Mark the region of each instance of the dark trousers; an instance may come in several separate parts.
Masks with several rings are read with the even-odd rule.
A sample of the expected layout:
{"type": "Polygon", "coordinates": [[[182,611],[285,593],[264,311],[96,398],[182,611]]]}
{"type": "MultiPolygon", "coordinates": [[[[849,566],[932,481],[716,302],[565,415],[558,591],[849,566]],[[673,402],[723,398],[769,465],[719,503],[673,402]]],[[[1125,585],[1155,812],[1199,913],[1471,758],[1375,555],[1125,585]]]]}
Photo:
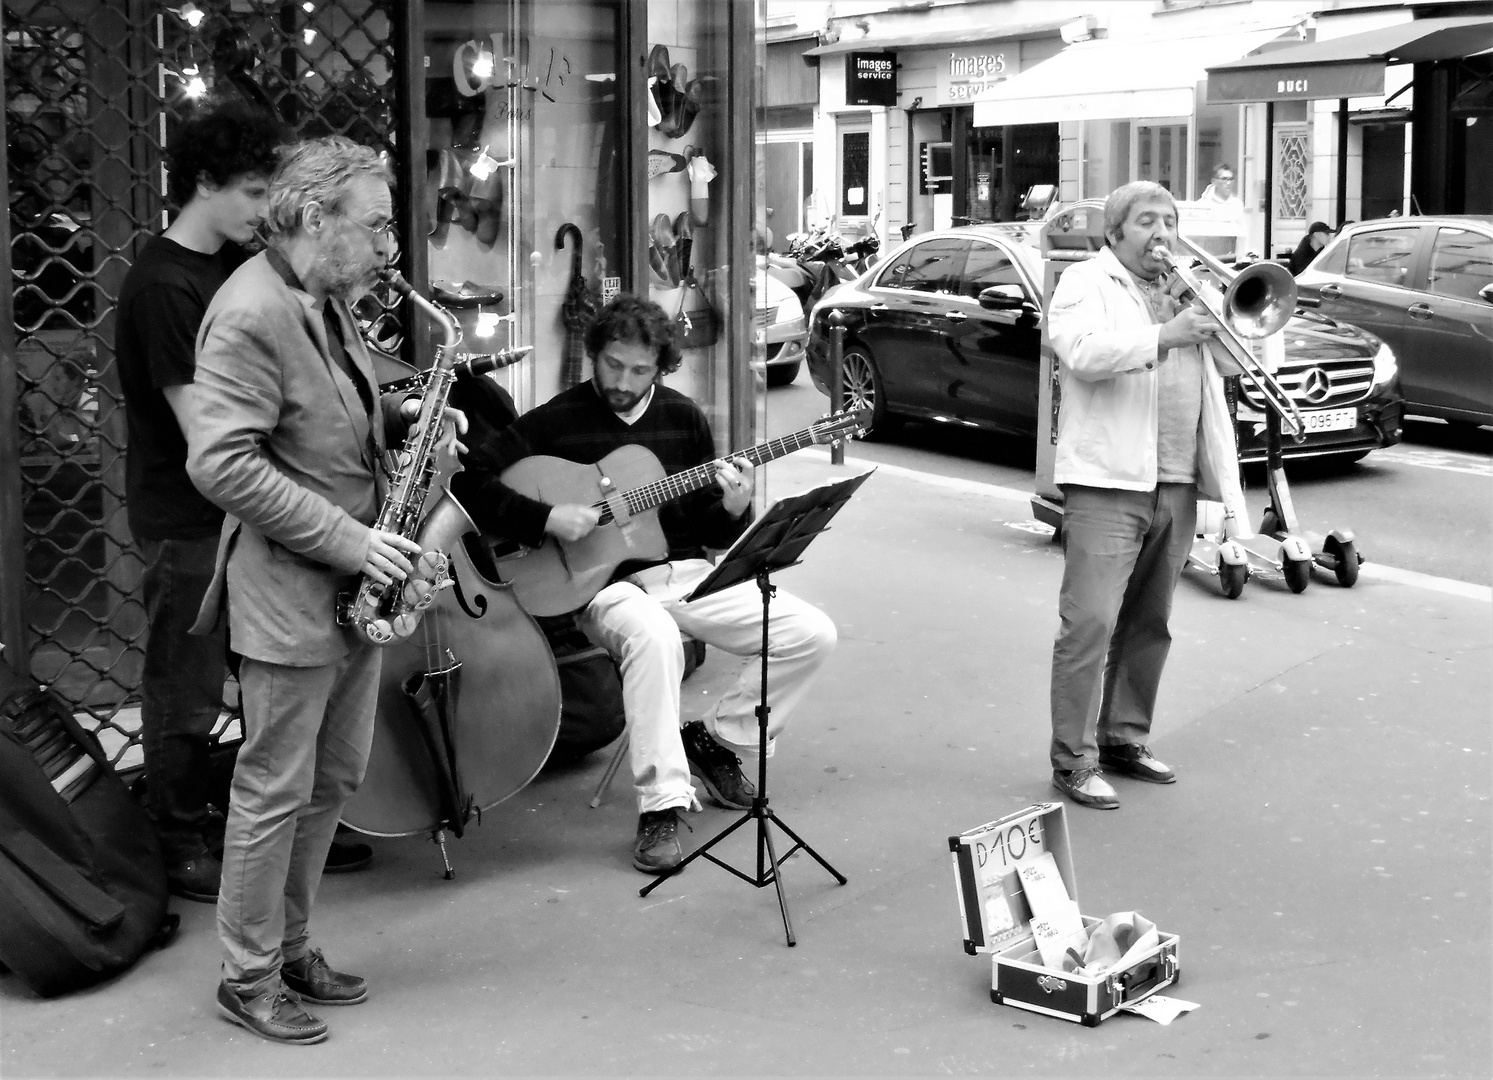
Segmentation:
{"type": "Polygon", "coordinates": [[[1174,590],[1194,538],[1197,491],[1192,484],[1161,484],[1151,493],[1063,484],[1065,498],[1062,531],[1065,565],[1059,603],[1060,625],[1054,648],[1051,685],[1052,767],[1063,771],[1096,766],[1099,745],[1145,744],[1151,728],[1160,679],[1171,641],[1168,624],[1174,590]]]}
{"type": "Polygon", "coordinates": [[[221,712],[226,668],[224,635],[221,630],[202,637],[188,634],[212,577],[218,540],[210,537],[188,540],[139,541],[145,559],[144,594],[148,625],[142,688],[141,721],[148,808],[157,825],[168,862],[178,862],[203,854],[207,849],[201,834],[208,808],[210,735],[221,712]]]}

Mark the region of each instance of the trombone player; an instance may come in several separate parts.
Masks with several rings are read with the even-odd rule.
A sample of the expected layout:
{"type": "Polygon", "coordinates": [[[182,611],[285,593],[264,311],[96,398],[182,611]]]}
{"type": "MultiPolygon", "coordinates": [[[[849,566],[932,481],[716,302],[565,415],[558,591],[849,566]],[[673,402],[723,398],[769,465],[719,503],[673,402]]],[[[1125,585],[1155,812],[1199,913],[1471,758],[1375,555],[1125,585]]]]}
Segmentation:
{"type": "Polygon", "coordinates": [[[1065,561],[1051,679],[1053,786],[1080,805],[1104,810],[1119,807],[1118,797],[1099,769],[1159,784],[1174,783],[1175,773],[1154,756],[1147,745],[1170,636],[1168,625],[1173,593],[1193,540],[1198,497],[1222,501],[1238,523],[1246,520],[1237,475],[1237,451],[1222,378],[1242,370],[1223,350],[1207,347],[1222,328],[1209,311],[1176,301],[1166,288],[1168,264],[1154,249],[1178,250],[1177,209],[1171,193],[1156,183],[1139,180],[1114,190],[1104,205],[1105,246],[1095,257],[1064,272],[1050,304],[1050,336],[1059,364],[1060,406],[1054,479],[1065,495],[1062,538],[1065,561]]]}

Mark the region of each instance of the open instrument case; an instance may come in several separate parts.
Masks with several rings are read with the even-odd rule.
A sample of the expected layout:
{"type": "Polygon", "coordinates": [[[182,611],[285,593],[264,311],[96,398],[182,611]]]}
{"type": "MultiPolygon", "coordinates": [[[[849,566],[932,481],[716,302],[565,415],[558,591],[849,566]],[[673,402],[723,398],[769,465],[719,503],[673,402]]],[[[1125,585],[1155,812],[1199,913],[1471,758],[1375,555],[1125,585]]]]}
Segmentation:
{"type": "MultiPolygon", "coordinates": [[[[1178,981],[1180,938],[1161,931],[1159,944],[1131,964],[1096,977],[1044,967],[1033,933],[1031,908],[1024,894],[1018,868],[1050,852],[1071,900],[1078,902],[1065,810],[1061,803],[1042,803],[949,838],[967,953],[992,953],[992,1001],[1090,1026],[1178,981]]],[[[1090,930],[1104,920],[1082,915],[1085,927],[1090,930]]]]}

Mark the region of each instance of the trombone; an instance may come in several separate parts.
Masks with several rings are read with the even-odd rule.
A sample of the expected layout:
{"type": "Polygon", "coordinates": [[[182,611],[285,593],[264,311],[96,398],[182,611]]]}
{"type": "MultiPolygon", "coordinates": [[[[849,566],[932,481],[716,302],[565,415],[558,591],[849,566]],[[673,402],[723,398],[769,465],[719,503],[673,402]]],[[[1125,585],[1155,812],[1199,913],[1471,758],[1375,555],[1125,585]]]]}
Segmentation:
{"type": "Polygon", "coordinates": [[[1294,441],[1303,442],[1306,430],[1298,409],[1280,382],[1257,360],[1245,339],[1263,339],[1281,330],[1293,315],[1298,291],[1290,272],[1276,264],[1260,262],[1239,271],[1231,271],[1187,239],[1179,236],[1179,240],[1222,280],[1229,282],[1221,300],[1216,300],[1216,290],[1207,289],[1164,244],[1157,244],[1150,253],[1162,263],[1174,284],[1172,292],[1178,301],[1185,304],[1197,301],[1221,326],[1218,339],[1269,406],[1278,415],[1294,441]]]}

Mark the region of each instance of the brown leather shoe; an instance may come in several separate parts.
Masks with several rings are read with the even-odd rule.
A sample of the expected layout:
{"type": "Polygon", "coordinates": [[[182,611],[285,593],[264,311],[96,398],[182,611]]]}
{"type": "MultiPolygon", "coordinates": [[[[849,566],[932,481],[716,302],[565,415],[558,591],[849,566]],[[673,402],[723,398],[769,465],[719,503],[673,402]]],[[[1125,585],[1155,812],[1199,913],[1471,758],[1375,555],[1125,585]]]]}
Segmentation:
{"type": "Polygon", "coordinates": [[[220,983],[217,994],[218,1009],[227,1019],[270,1041],[291,1044],[312,1044],[325,1040],[329,1031],[325,1022],[302,1009],[297,1001],[278,986],[247,998],[243,997],[225,981],[220,983]]]}
{"type": "Polygon", "coordinates": [[[1098,809],[1117,809],[1120,804],[1113,787],[1101,776],[1095,767],[1070,771],[1054,770],[1052,783],[1054,787],[1079,804],[1098,809]]]}
{"type": "Polygon", "coordinates": [[[167,868],[168,886],[171,893],[198,902],[215,904],[218,899],[222,870],[221,861],[209,852],[204,851],[197,856],[169,864],[167,868]]]}
{"type": "Polygon", "coordinates": [[[1099,763],[1107,771],[1121,773],[1156,784],[1170,784],[1176,781],[1175,773],[1152,754],[1148,747],[1141,745],[1122,744],[1111,746],[1100,745],[1098,755],[1099,763]]]}
{"type": "Polygon", "coordinates": [[[282,963],[281,976],[286,986],[303,1000],[314,1004],[336,1006],[356,1004],[366,1000],[368,992],[366,980],[356,976],[337,972],[330,967],[320,950],[313,949],[302,958],[282,963]]]}

